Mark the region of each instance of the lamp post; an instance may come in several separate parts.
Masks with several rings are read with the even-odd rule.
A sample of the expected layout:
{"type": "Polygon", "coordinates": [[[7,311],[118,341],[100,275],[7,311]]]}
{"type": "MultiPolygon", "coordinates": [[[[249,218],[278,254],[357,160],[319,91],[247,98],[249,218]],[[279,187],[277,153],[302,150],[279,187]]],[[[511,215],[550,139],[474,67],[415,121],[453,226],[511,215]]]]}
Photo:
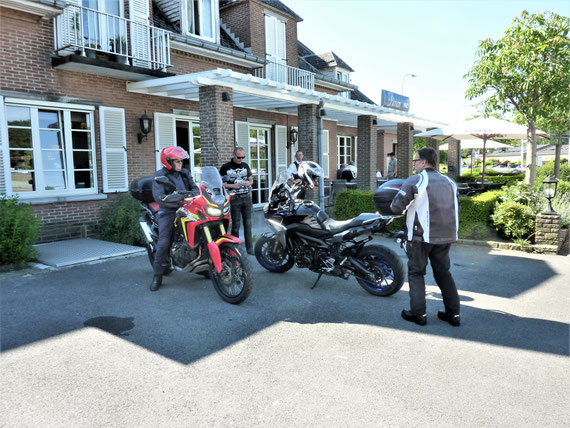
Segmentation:
{"type": "Polygon", "coordinates": [[[543,187],[543,191],[545,196],[548,200],[549,204],[549,212],[552,213],[556,212],[552,209],[551,201],[556,195],[558,181],[556,178],[548,176],[550,177],[545,178],[542,183],[543,187]]]}
{"type": "Polygon", "coordinates": [[[404,94],[403,90],[404,88],[404,84],[405,78],[409,76],[414,78],[418,76],[414,74],[405,74],[402,79],[401,92],[402,96],[404,94]]]}

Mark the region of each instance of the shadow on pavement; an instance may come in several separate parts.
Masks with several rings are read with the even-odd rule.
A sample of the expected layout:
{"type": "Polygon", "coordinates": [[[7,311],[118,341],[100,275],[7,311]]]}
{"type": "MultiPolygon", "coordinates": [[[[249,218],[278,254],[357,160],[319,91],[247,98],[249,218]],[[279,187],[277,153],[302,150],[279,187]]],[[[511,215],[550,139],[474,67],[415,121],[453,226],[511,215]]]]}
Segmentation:
{"type": "MultiPolygon", "coordinates": [[[[316,289],[309,289],[317,274],[295,268],[285,274],[277,275],[266,272],[253,260],[255,280],[252,294],[242,305],[234,306],[221,301],[210,282],[197,275],[175,272],[165,279],[163,288],[153,293],[148,290],[152,272],[145,256],[75,267],[53,272],[41,272],[26,276],[13,273],[2,277],[0,309],[1,349],[5,351],[87,327],[101,329],[170,359],[187,364],[209,355],[279,322],[310,324],[325,323],[365,324],[382,328],[419,332],[427,334],[560,355],[568,355],[568,323],[524,317],[464,305],[462,311],[463,325],[458,329],[438,320],[434,313],[443,307],[439,301],[428,300],[428,326],[421,328],[400,319],[400,311],[408,306],[408,292],[401,291],[388,298],[375,297],[362,290],[353,278],[347,281],[324,276],[316,289]]],[[[459,266],[454,266],[453,271],[460,289],[490,295],[511,297],[538,285],[555,274],[543,261],[508,256],[505,260],[495,259],[492,267],[472,269],[471,265],[490,256],[471,250],[468,255],[454,254],[459,266]],[[482,277],[496,271],[503,271],[503,278],[512,271],[513,281],[489,281],[482,277]],[[524,263],[524,278],[513,277],[524,263]]],[[[462,296],[464,303],[478,298],[462,296]]],[[[433,280],[428,274],[427,283],[433,285],[433,280]]]]}

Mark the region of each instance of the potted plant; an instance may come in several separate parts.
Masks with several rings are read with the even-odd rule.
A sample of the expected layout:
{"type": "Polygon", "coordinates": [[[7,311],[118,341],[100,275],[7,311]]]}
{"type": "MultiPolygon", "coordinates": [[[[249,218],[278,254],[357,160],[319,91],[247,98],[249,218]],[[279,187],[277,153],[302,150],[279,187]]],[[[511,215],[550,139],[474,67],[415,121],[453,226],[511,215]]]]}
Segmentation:
{"type": "Polygon", "coordinates": [[[117,37],[109,39],[109,44],[111,49],[115,54],[115,61],[122,64],[128,64],[128,59],[126,55],[127,51],[126,41],[123,36],[117,36],[117,37]]]}

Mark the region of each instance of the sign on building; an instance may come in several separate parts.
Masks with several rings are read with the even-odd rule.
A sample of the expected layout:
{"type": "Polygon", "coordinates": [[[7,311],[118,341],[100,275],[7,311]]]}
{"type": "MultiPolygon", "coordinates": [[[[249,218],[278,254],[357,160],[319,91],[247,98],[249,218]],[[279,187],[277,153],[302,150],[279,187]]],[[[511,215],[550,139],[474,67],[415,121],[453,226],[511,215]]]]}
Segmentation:
{"type": "Polygon", "coordinates": [[[388,91],[383,89],[381,95],[381,106],[408,112],[410,107],[410,102],[408,97],[395,93],[388,91]]]}

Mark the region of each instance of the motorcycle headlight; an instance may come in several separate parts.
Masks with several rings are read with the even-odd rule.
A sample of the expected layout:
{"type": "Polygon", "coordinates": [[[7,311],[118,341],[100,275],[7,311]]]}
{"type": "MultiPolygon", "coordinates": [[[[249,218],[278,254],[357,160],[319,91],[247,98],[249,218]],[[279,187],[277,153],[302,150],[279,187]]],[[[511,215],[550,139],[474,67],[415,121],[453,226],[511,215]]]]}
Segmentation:
{"type": "Polygon", "coordinates": [[[229,213],[230,209],[230,205],[226,206],[223,210],[223,214],[226,215],[229,213]]]}
{"type": "Polygon", "coordinates": [[[205,209],[206,214],[207,214],[212,217],[218,217],[222,216],[222,210],[219,208],[218,207],[206,206],[205,209]]]}

